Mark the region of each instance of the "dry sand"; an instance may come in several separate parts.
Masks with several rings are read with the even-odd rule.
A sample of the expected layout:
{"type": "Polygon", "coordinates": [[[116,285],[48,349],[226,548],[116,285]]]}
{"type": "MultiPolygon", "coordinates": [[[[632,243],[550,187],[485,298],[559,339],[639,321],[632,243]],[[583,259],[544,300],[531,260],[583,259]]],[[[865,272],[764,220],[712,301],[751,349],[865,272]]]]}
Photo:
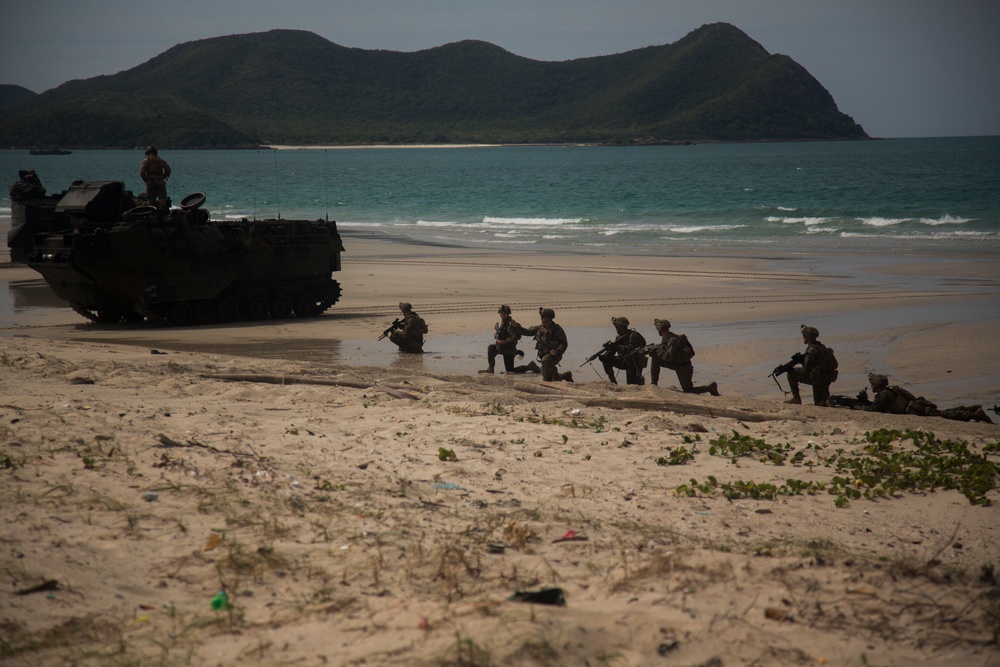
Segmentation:
{"type": "MultiPolygon", "coordinates": [[[[6,511],[0,555],[5,581],[0,594],[0,663],[15,665],[275,665],[806,665],[999,664],[1000,594],[994,574],[1000,563],[1000,492],[987,490],[988,506],[973,505],[959,490],[906,491],[838,506],[830,493],[727,499],[719,489],[677,493],[692,482],[831,483],[834,459],[864,454],[865,434],[882,428],[931,432],[980,452],[1000,439],[1000,426],[785,404],[767,372],[801,347],[798,324],[816,325],[842,363],[834,393],[854,394],[875,369],[945,405],[1000,402],[996,348],[1000,276],[992,257],[768,257],[737,253],[659,257],[545,256],[394,243],[348,237],[341,303],[314,320],[173,329],[97,327],[68,310],[25,307],[0,334],[0,498],[6,511]],[[718,380],[723,397],[682,395],[669,372],[658,387],[614,387],[581,362],[612,334],[610,317],[625,314],[650,339],[653,317],[668,317],[697,347],[695,381],[718,380]],[[553,307],[571,342],[564,365],[579,381],[546,386],[535,376],[477,375],[498,304],[509,303],[522,324],[535,324],[538,305],[553,307]],[[431,326],[425,356],[404,356],[374,339],[408,300],[431,326]],[[784,464],[709,454],[710,442],[735,432],[804,456],[784,464]],[[510,601],[510,594],[561,587],[565,607],[510,601]],[[230,608],[214,611],[209,602],[224,588],[230,608]],[[663,465],[683,449],[696,455],[682,465],[663,465]]],[[[35,278],[10,267],[0,274],[22,296],[35,278]]]]}

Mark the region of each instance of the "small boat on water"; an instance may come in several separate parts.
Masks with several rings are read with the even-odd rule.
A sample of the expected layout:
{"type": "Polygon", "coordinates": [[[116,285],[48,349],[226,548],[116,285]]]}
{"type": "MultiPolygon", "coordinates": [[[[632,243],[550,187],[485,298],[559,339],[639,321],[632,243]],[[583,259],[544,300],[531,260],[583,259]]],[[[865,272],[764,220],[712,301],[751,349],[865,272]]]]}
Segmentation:
{"type": "Polygon", "coordinates": [[[30,155],[67,155],[72,153],[72,151],[55,148],[35,148],[30,150],[30,155]]]}

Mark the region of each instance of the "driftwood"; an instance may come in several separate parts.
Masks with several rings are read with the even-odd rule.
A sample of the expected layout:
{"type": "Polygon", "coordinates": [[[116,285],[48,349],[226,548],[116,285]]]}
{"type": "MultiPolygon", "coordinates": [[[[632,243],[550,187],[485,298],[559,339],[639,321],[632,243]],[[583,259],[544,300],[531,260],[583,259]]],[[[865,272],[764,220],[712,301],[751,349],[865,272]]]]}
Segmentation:
{"type": "Polygon", "coordinates": [[[686,403],[663,399],[617,398],[596,397],[588,399],[581,399],[580,402],[589,407],[603,407],[615,409],[635,409],[659,411],[669,411],[684,414],[694,414],[715,417],[731,418],[743,421],[754,422],[788,420],[806,422],[808,418],[795,415],[761,413],[742,410],[686,403]]]}
{"type": "Polygon", "coordinates": [[[202,374],[203,378],[237,382],[253,382],[282,385],[302,384],[345,387],[363,389],[375,389],[383,392],[394,398],[414,400],[419,400],[418,396],[387,386],[383,386],[372,383],[355,380],[346,380],[315,378],[296,376],[249,374],[202,374]]]}
{"type": "Polygon", "coordinates": [[[531,394],[537,394],[555,396],[565,398],[576,398],[596,397],[596,394],[557,384],[543,383],[530,383],[518,382],[514,384],[514,390],[531,394]]]}
{"type": "Polygon", "coordinates": [[[374,383],[352,380],[313,378],[298,376],[250,374],[202,374],[203,378],[237,382],[254,382],[283,385],[302,384],[336,386],[365,389],[376,387],[374,383]]]}
{"type": "Polygon", "coordinates": [[[395,398],[414,400],[420,400],[418,396],[387,386],[375,385],[375,389],[386,393],[395,398]]]}

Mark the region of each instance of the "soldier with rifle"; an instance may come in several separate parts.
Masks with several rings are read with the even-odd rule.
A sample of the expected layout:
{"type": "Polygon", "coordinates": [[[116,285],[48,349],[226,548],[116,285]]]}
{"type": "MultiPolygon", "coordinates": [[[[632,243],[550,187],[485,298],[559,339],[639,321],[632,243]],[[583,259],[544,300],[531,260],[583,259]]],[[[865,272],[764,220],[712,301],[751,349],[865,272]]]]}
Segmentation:
{"type": "Polygon", "coordinates": [[[628,328],[630,323],[626,317],[613,317],[612,322],[617,334],[615,339],[606,342],[599,351],[589,357],[582,365],[592,362],[596,357],[600,360],[611,384],[617,384],[615,369],[624,369],[626,373],[626,380],[629,385],[644,385],[643,371],[647,364],[647,359],[642,352],[646,345],[646,340],[637,330],[628,328]]]}
{"type": "Polygon", "coordinates": [[[564,381],[573,382],[572,372],[558,372],[558,365],[568,348],[568,340],[562,327],[553,321],[555,316],[553,309],[540,307],[539,312],[541,323],[530,328],[526,328],[518,324],[514,327],[515,331],[521,335],[534,337],[537,355],[541,368],[542,380],[547,382],[564,381]]]}
{"type": "Polygon", "coordinates": [[[791,357],[791,361],[775,368],[770,376],[778,383],[778,375],[787,374],[792,397],[785,402],[792,404],[801,404],[799,384],[807,384],[813,387],[814,404],[826,406],[830,395],[829,387],[838,377],[838,363],[832,349],[825,346],[818,339],[819,331],[813,327],[801,325],[800,329],[806,349],[805,354],[797,353],[791,357]]]}
{"type": "Polygon", "coordinates": [[[933,403],[922,397],[917,397],[907,390],[898,386],[890,386],[888,379],[885,375],[870,373],[868,377],[874,396],[870,406],[865,410],[895,414],[913,414],[923,416],[934,416],[961,421],[973,421],[989,423],[993,423],[981,405],[958,406],[941,410],[933,403]]]}
{"type": "Polygon", "coordinates": [[[500,321],[494,325],[494,342],[487,347],[488,364],[487,368],[478,372],[482,374],[495,374],[495,360],[498,355],[503,358],[505,372],[510,373],[541,372],[538,366],[533,360],[526,365],[515,367],[514,362],[516,357],[523,357],[524,353],[516,348],[521,336],[516,330],[519,326],[512,316],[511,308],[507,305],[501,305],[498,310],[500,321]]]}
{"type": "Polygon", "coordinates": [[[388,337],[398,347],[400,352],[409,353],[423,353],[424,334],[428,333],[428,328],[424,320],[412,310],[411,304],[404,302],[399,302],[399,308],[403,316],[402,319],[397,318],[382,334],[378,340],[388,337]]]}
{"type": "Polygon", "coordinates": [[[679,335],[671,331],[671,323],[665,319],[654,319],[654,325],[662,339],[660,343],[646,346],[643,351],[651,358],[650,378],[652,385],[657,386],[661,367],[674,370],[682,389],[686,393],[709,393],[714,396],[719,396],[717,383],[713,382],[705,386],[694,386],[693,381],[693,365],[690,360],[696,355],[692,346],[684,334],[679,335]]]}

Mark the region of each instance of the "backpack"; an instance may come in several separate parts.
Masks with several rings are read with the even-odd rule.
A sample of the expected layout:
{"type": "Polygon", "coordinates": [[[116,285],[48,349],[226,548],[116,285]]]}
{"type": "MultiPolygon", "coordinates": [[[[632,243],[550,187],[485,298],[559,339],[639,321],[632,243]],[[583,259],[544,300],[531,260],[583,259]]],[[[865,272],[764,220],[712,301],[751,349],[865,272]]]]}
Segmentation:
{"type": "Polygon", "coordinates": [[[828,384],[836,381],[839,375],[838,370],[839,364],[835,356],[833,349],[818,343],[810,344],[810,348],[819,348],[820,350],[815,363],[809,374],[810,383],[828,384]]]}
{"type": "Polygon", "coordinates": [[[687,361],[689,361],[695,356],[695,352],[692,345],[685,334],[682,334],[679,336],[683,343],[683,351],[688,357],[687,361]]]}
{"type": "Polygon", "coordinates": [[[835,356],[833,348],[827,347],[826,350],[827,366],[829,370],[834,371],[838,370],[839,366],[839,363],[835,356]]]}
{"type": "Polygon", "coordinates": [[[429,333],[429,329],[426,323],[423,319],[418,317],[419,321],[420,330],[422,334],[426,334],[429,333]]]}
{"type": "Polygon", "coordinates": [[[695,352],[686,335],[680,334],[673,337],[679,342],[672,345],[668,343],[668,349],[672,353],[668,362],[669,363],[681,365],[689,363],[695,354],[695,352]]]}

